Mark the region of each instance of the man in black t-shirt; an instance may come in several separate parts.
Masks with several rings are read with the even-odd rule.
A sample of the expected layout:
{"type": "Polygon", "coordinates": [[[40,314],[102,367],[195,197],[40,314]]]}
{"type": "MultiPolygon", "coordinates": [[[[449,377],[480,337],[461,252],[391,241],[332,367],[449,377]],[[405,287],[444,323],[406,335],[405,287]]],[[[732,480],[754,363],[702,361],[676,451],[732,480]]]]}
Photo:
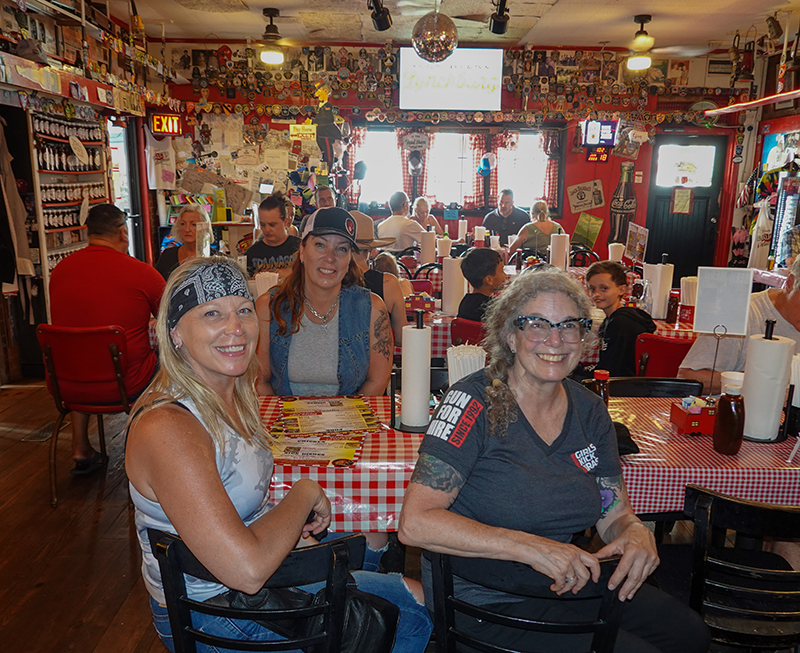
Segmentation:
{"type": "Polygon", "coordinates": [[[531,220],[528,213],[514,206],[514,195],[512,189],[502,189],[499,196],[498,208],[492,211],[485,216],[482,224],[487,230],[500,236],[500,244],[504,247],[509,244],[509,236],[516,237],[521,228],[531,220]]]}
{"type": "Polygon", "coordinates": [[[287,215],[286,205],[282,195],[278,193],[267,198],[260,204],[258,209],[261,238],[250,247],[246,253],[248,273],[252,276],[262,271],[277,272],[282,280],[287,276],[294,262],[301,241],[299,237],[289,235],[287,229],[291,221],[291,216],[287,215]]]}

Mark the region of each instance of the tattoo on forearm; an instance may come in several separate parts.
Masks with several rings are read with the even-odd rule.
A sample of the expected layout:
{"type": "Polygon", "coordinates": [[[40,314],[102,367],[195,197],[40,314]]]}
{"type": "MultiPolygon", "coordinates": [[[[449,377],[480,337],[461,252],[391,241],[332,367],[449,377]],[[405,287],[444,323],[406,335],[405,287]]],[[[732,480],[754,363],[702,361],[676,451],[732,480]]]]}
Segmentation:
{"type": "Polygon", "coordinates": [[[601,498],[601,518],[605,517],[620,501],[621,487],[621,476],[618,475],[613,477],[599,477],[597,480],[601,498]]]}
{"type": "Polygon", "coordinates": [[[385,356],[387,360],[391,360],[392,352],[392,343],[391,332],[389,328],[389,317],[386,311],[382,309],[374,323],[374,337],[375,341],[372,347],[372,349],[385,356]]]}
{"type": "Polygon", "coordinates": [[[450,465],[433,456],[426,454],[421,454],[418,460],[410,482],[415,483],[448,493],[458,493],[465,483],[464,477],[450,465]]]}

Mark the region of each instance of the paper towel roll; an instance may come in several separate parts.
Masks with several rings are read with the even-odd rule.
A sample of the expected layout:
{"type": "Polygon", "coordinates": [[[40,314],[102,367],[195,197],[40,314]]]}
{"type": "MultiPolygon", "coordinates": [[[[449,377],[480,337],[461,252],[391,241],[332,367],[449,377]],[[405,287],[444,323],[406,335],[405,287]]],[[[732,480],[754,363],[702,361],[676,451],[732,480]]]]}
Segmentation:
{"type": "Polygon", "coordinates": [[[468,220],[459,220],[458,225],[458,240],[463,240],[467,234],[468,226],[468,220]]]}
{"type": "Polygon", "coordinates": [[[649,281],[651,295],[653,299],[653,310],[651,316],[652,318],[662,320],[666,317],[669,295],[672,285],[672,280],[674,269],[673,264],[652,264],[644,263],[644,279],[649,281]]]}
{"type": "Polygon", "coordinates": [[[401,427],[426,427],[429,422],[430,404],[431,331],[430,327],[417,328],[413,325],[409,325],[402,328],[402,361],[401,384],[401,427]]]}
{"type": "Polygon", "coordinates": [[[609,255],[609,260],[612,261],[617,262],[621,261],[624,254],[625,248],[625,244],[616,243],[612,243],[608,245],[609,255]]]}
{"type": "Polygon", "coordinates": [[[279,283],[279,274],[271,272],[261,272],[255,275],[254,279],[256,287],[257,297],[260,296],[279,283]]]}
{"type": "Polygon", "coordinates": [[[427,231],[420,234],[420,262],[422,265],[435,262],[436,254],[436,233],[432,231],[427,231]]]}
{"type": "Polygon", "coordinates": [[[570,247],[569,234],[554,234],[550,235],[550,264],[562,269],[566,269],[568,262],[570,247]]]}
{"type": "Polygon", "coordinates": [[[448,258],[443,259],[442,311],[446,314],[453,315],[457,315],[460,302],[466,293],[466,281],[461,271],[461,263],[463,259],[459,258],[448,258]]]}
{"type": "Polygon", "coordinates": [[[450,251],[452,244],[452,239],[448,238],[441,238],[436,240],[437,257],[441,258],[445,258],[449,256],[450,251]]]}
{"type": "Polygon", "coordinates": [[[486,228],[482,226],[476,226],[474,229],[474,237],[476,241],[481,241],[485,240],[486,232],[486,228]]]}
{"type": "Polygon", "coordinates": [[[681,304],[685,306],[696,306],[697,283],[698,279],[697,276],[689,276],[687,277],[682,277],[680,281],[681,291],[681,304]]]}
{"type": "Polygon", "coordinates": [[[793,406],[800,407],[800,354],[793,356],[791,367],[791,372],[790,383],[794,385],[795,387],[792,403],[793,406]]]}
{"type": "Polygon", "coordinates": [[[754,335],[749,338],[742,393],[745,405],[744,436],[750,439],[761,441],[774,441],[777,437],[780,424],[781,412],[789,382],[795,342],[788,338],[775,336],[769,341],[761,335],[754,335]]]}

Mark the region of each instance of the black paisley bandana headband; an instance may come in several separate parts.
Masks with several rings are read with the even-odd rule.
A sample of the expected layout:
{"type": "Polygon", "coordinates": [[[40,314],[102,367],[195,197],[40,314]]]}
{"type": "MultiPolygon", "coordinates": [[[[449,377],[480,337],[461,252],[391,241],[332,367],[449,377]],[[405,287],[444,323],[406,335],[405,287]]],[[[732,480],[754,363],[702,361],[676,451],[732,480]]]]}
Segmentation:
{"type": "Polygon", "coordinates": [[[189,311],[197,306],[222,297],[234,295],[242,297],[253,301],[247,282],[241,271],[233,265],[225,262],[214,262],[199,267],[182,283],[175,289],[170,298],[169,302],[168,325],[170,330],[174,329],[182,317],[189,311]]]}

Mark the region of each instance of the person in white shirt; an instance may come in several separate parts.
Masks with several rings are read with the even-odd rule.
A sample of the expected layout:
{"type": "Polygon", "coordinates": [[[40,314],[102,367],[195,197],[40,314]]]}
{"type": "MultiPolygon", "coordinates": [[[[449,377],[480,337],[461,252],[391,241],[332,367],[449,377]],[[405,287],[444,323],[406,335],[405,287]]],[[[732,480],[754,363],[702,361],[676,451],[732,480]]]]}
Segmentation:
{"type": "Polygon", "coordinates": [[[399,191],[390,196],[389,205],[393,215],[378,225],[378,238],[395,238],[395,243],[387,249],[391,251],[400,251],[418,244],[420,240],[420,235],[424,230],[418,222],[409,218],[410,204],[408,196],[403,191],[399,191]]]}

